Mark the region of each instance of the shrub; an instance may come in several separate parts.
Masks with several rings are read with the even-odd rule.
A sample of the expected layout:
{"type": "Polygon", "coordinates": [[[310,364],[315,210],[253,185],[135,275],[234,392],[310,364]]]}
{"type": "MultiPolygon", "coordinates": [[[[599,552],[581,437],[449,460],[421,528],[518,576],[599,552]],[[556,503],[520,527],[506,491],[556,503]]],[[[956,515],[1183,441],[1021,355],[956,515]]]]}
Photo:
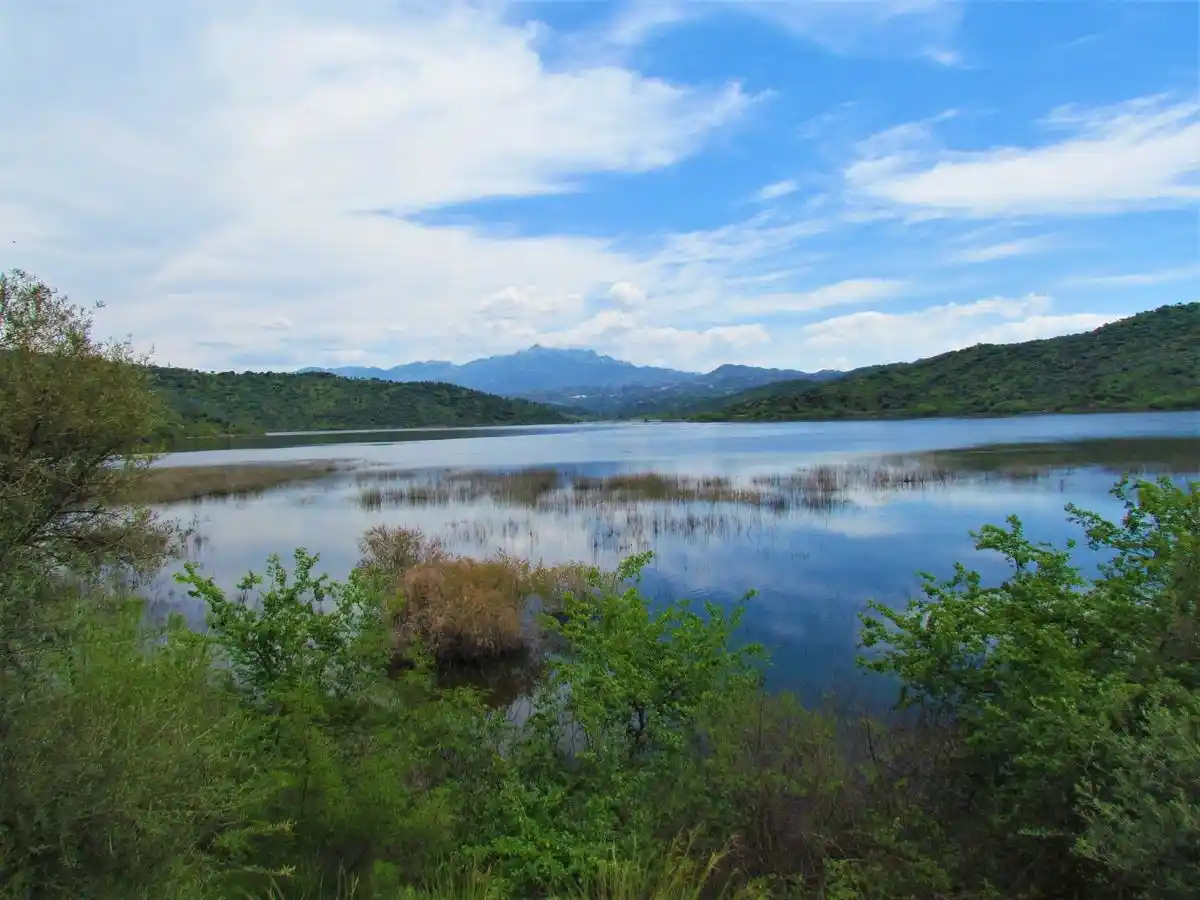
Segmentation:
{"type": "Polygon", "coordinates": [[[391,624],[394,654],[404,656],[418,643],[438,661],[477,661],[534,649],[540,636],[530,602],[536,598],[544,609],[556,609],[567,591],[582,584],[586,569],[578,565],[546,566],[502,554],[484,560],[451,556],[439,541],[428,539],[418,531],[380,526],[369,531],[362,542],[363,556],[358,568],[370,577],[378,578],[385,593],[385,614],[391,624]]]}
{"type": "MultiPolygon", "coordinates": [[[[916,703],[955,727],[963,736],[962,752],[944,771],[948,791],[963,803],[955,813],[967,823],[982,823],[971,829],[982,849],[974,863],[1000,883],[1040,897],[1068,887],[1094,895],[1119,871],[1095,873],[1094,862],[1119,859],[1114,840],[1162,797],[1134,811],[1121,789],[1140,772],[1151,775],[1186,744],[1185,719],[1144,718],[1156,695],[1196,691],[1197,540],[1200,533],[1200,491],[1163,481],[1118,484],[1113,492],[1126,504],[1121,524],[1068,506],[1072,520],[1085,527],[1090,544],[1110,556],[1094,583],[1083,578],[1067,551],[1028,541],[1014,516],[1006,529],[985,525],[976,546],[1005,554],[1014,573],[998,587],[984,587],[979,575],[959,566],[953,579],[941,584],[927,577],[924,597],[898,612],[877,605],[863,623],[865,646],[887,645],[884,654],[866,665],[901,678],[907,703],[916,703]],[[1096,802],[1114,792],[1116,807],[1096,802]]],[[[1139,868],[1135,860],[1171,856],[1171,840],[1160,830],[1150,830],[1140,840],[1167,842],[1154,850],[1143,843],[1121,864],[1139,868]]]]}
{"type": "Polygon", "coordinates": [[[273,870],[289,868],[298,886],[360,881],[367,888],[376,862],[386,862],[415,879],[427,854],[449,851],[459,793],[451,790],[454,775],[474,769],[481,748],[486,760],[485,721],[472,694],[462,691],[436,691],[426,671],[416,669],[395,680],[387,676],[388,644],[378,598],[365,575],[355,574],[345,585],[311,574],[318,559],[299,549],[290,576],[277,557],[269,561],[265,578],[251,574],[241,582],[242,598],[233,601],[189,564],[178,579],[208,605],[211,637],[230,664],[231,680],[247,708],[256,711],[259,725],[242,738],[251,746],[268,790],[260,812],[265,821],[288,826],[260,844],[259,852],[273,870]],[[265,587],[253,601],[244,592],[265,587]]]}
{"type": "Polygon", "coordinates": [[[138,604],[101,616],[88,598],[72,607],[71,643],[43,652],[36,671],[3,681],[3,737],[0,747],[0,897],[113,898],[226,896],[221,888],[241,867],[241,840],[253,830],[251,814],[260,799],[252,775],[256,761],[241,737],[255,725],[218,686],[208,647],[175,624],[162,641],[149,645],[138,626],[138,604]]]}

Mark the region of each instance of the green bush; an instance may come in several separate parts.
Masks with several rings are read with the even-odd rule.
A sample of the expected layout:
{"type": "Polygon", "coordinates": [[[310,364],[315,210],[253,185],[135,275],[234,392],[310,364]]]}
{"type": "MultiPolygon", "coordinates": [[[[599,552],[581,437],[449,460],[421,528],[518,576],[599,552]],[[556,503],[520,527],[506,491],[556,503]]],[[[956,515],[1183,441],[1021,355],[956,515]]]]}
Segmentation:
{"type": "MultiPolygon", "coordinates": [[[[867,666],[901,677],[905,703],[920,705],[962,734],[963,750],[948,767],[946,795],[970,811],[981,850],[976,863],[1002,884],[1052,897],[1053,884],[1093,891],[1122,870],[1096,873],[1094,863],[1112,858],[1114,833],[1102,840],[1094,830],[1117,814],[1095,799],[1134,781],[1188,744],[1163,745],[1167,732],[1146,731],[1152,723],[1162,728],[1161,710],[1146,718],[1162,693],[1194,696],[1197,686],[1197,556],[1200,549],[1200,492],[1163,481],[1118,484],[1114,490],[1127,511],[1119,524],[1069,506],[1070,517],[1085,528],[1090,545],[1110,555],[1096,580],[1088,583],[1071,559],[1071,552],[1028,541],[1015,517],[1006,529],[988,525],[979,533],[977,547],[1003,553],[1014,572],[1001,586],[984,587],[978,574],[959,566],[953,579],[941,584],[927,577],[924,596],[897,613],[877,605],[863,623],[863,644],[888,648],[867,666]]],[[[1143,845],[1136,854],[1169,854],[1169,845],[1153,850],[1143,845]]]]}

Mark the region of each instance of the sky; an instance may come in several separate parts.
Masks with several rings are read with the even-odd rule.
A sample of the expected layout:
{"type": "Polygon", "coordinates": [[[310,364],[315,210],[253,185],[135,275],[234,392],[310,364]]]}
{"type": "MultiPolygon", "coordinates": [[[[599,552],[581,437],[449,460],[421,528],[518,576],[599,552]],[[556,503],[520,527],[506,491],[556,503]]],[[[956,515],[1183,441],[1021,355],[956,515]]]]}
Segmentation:
{"type": "Polygon", "coordinates": [[[427,0],[0,0],[0,268],[30,271],[80,303],[102,302],[96,332],[131,340],[161,364],[241,370],[468,360],[532,346],[585,347],[635,362],[702,371],[728,362],[812,370],[911,360],[983,342],[1012,342],[1076,332],[1164,304],[1200,300],[1200,11],[1195,2],[949,2],[945,0],[624,0],[612,3],[427,0]]]}

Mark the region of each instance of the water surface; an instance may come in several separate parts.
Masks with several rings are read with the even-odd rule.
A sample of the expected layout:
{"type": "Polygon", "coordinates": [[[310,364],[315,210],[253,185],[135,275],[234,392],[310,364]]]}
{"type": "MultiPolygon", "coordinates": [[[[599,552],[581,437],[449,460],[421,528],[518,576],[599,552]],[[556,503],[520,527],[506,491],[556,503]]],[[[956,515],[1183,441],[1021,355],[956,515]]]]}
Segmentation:
{"type": "MultiPolygon", "coordinates": [[[[946,577],[960,560],[995,578],[1005,574],[1001,560],[974,552],[969,531],[1017,513],[1033,538],[1059,543],[1078,533],[1066,523],[1063,507],[1068,501],[1116,517],[1120,506],[1107,494],[1119,471],[1130,468],[1149,473],[1200,474],[1200,412],[970,420],[761,424],[622,424],[388,433],[274,436],[264,445],[172,454],[161,465],[196,465],[331,459],[353,462],[354,471],[240,500],[171,505],[169,512],[200,526],[192,556],[228,587],[275,552],[287,556],[298,546],[320,553],[322,568],[340,578],[355,564],[361,533],[379,523],[416,527],[445,539],[454,550],[479,555],[500,550],[549,562],[584,561],[610,568],[628,553],[650,548],[656,555],[643,584],[652,598],[730,603],[751,589],[758,592],[747,606],[743,634],[773,650],[772,684],[796,689],[809,700],[835,689],[841,696],[869,695],[879,687],[855,673],[856,617],[870,599],[900,605],[918,589],[920,570],[946,577]],[[883,457],[902,457],[958,473],[949,480],[898,489],[853,485],[832,502],[765,505],[718,498],[579,501],[571,481],[650,472],[694,478],[719,477],[746,489],[816,466],[875,465],[883,457]],[[364,503],[364,490],[436,485],[469,471],[519,472],[533,468],[557,470],[563,481],[558,491],[534,499],[484,490],[415,501],[364,503]],[[990,451],[933,453],[983,446],[990,451]]],[[[198,625],[204,614],[164,578],[155,586],[158,609],[179,609],[198,625]]]]}

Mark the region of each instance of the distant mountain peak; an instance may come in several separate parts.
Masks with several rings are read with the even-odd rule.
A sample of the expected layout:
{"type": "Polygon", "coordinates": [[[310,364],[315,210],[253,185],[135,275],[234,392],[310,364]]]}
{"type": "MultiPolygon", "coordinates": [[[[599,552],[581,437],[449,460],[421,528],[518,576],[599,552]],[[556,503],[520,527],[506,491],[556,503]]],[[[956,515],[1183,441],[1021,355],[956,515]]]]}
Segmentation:
{"type": "Polygon", "coordinates": [[[631,363],[585,348],[556,348],[536,343],[524,350],[478,359],[459,365],[438,361],[408,363],[387,370],[355,367],[332,370],[337,374],[404,382],[439,381],[509,397],[535,398],[552,403],[575,402],[585,398],[592,409],[640,396],[653,397],[655,403],[667,402],[670,397],[697,394],[709,396],[720,395],[782,379],[807,377],[805,373],[735,365],[722,366],[708,374],[631,363]]]}
{"type": "MultiPolygon", "coordinates": [[[[526,349],[510,355],[516,357],[534,355],[552,357],[583,359],[595,359],[608,360],[612,358],[604,356],[591,349],[583,348],[565,348],[549,347],[536,343],[526,349]]],[[[494,359],[506,358],[503,356],[488,357],[494,359]]]]}

